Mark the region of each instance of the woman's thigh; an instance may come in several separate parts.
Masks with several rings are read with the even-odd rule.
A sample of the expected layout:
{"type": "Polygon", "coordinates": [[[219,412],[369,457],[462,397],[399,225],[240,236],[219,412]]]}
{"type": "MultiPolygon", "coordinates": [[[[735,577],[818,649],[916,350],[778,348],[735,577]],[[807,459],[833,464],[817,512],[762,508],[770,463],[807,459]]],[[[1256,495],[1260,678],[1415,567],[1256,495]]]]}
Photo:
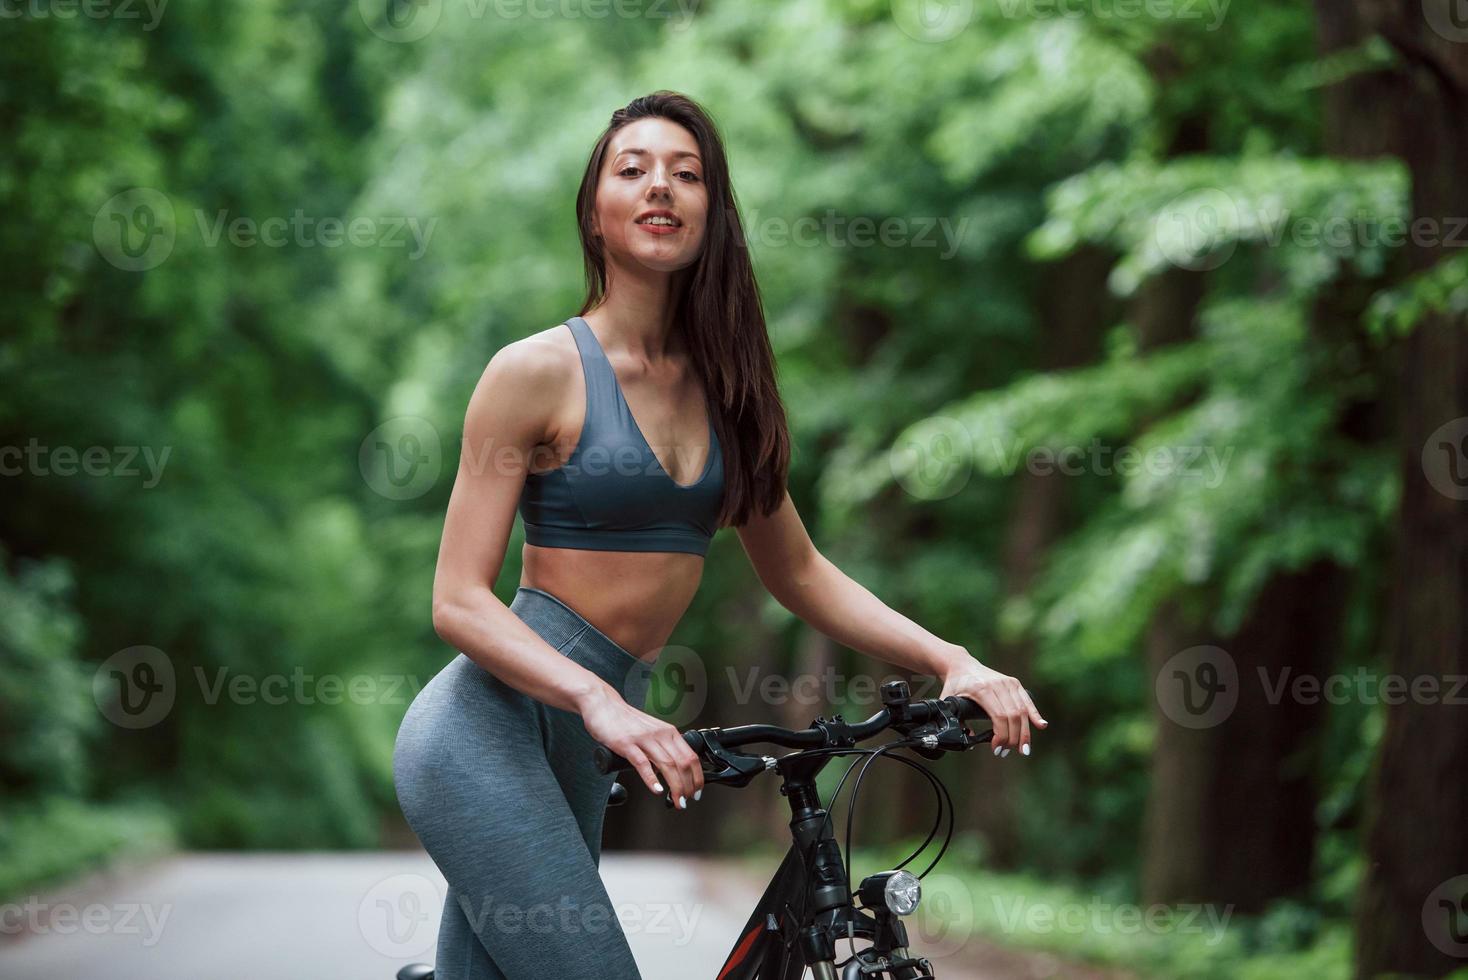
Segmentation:
{"type": "Polygon", "coordinates": [[[443,914],[439,980],[494,980],[496,969],[511,980],[549,975],[588,976],[633,980],[640,975],[597,868],[601,816],[607,791],[593,784],[601,775],[564,762],[590,744],[578,717],[564,711],[548,733],[542,705],[507,687],[466,659],[464,664],[452,663],[419,694],[400,730],[394,757],[394,776],[403,813],[450,886],[451,899],[488,958],[478,958],[462,942],[464,931],[446,908],[443,914]],[[546,756],[546,743],[556,746],[557,767],[546,756]],[[578,727],[585,743],[570,740],[578,727]]]}

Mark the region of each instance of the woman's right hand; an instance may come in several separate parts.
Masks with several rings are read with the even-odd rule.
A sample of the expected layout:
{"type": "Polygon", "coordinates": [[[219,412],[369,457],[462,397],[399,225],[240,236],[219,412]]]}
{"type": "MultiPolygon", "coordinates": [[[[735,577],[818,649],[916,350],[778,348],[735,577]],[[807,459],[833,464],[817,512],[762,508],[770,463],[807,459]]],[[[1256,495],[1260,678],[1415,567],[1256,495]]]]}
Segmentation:
{"type": "Polygon", "coordinates": [[[599,692],[582,705],[581,715],[586,730],[595,740],[630,761],[650,791],[660,794],[665,790],[658,777],[660,772],[673,801],[679,808],[686,809],[689,802],[699,798],[703,785],[702,763],[699,757],[684,739],[679,729],[636,708],[608,688],[599,692]]]}

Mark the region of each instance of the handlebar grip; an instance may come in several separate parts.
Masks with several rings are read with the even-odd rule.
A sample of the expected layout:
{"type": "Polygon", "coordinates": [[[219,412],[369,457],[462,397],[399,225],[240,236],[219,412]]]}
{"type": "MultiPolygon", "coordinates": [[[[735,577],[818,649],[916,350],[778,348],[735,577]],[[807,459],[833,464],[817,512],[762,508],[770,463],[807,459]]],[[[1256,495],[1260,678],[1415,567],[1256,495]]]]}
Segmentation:
{"type": "Polygon", "coordinates": [[[620,755],[612,751],[604,745],[599,744],[594,748],[593,759],[596,767],[600,773],[605,774],[633,769],[632,763],[620,755]]]}
{"type": "MultiPolygon", "coordinates": [[[[965,695],[954,695],[945,699],[956,703],[957,712],[960,720],[968,720],[974,718],[988,718],[987,713],[971,698],[965,695]]],[[[1026,693],[1033,700],[1033,693],[1026,689],[1026,693]]]]}
{"type": "MultiPolygon", "coordinates": [[[[629,771],[635,769],[633,763],[599,742],[593,750],[593,760],[599,772],[606,774],[613,772],[629,771]]],[[[702,744],[702,736],[695,731],[682,732],[685,742],[697,752],[702,744]]]]}
{"type": "Polygon", "coordinates": [[[973,699],[963,695],[954,695],[947,699],[955,704],[956,713],[960,720],[969,720],[975,718],[988,718],[987,714],[973,699]]]}

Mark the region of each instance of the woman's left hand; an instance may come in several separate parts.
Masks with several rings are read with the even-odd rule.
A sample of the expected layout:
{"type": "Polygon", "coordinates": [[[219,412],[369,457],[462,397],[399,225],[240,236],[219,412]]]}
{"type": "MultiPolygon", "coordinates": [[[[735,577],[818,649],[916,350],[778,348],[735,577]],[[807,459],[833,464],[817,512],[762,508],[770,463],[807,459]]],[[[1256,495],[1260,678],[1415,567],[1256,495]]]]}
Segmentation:
{"type": "Polygon", "coordinates": [[[993,742],[995,755],[1005,757],[1016,747],[1027,757],[1031,752],[1031,723],[1041,729],[1048,727],[1048,723],[1040,714],[1020,681],[985,666],[975,659],[967,656],[943,674],[943,687],[939,697],[964,696],[974,700],[988,714],[994,731],[993,742]]]}

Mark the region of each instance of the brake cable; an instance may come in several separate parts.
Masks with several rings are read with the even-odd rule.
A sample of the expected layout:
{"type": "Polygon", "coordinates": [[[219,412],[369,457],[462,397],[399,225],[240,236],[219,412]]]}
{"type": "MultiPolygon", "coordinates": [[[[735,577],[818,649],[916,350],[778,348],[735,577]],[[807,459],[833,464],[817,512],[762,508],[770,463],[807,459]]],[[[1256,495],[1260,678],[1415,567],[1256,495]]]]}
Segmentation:
{"type": "Polygon", "coordinates": [[[922,853],[933,839],[941,827],[946,803],[949,820],[949,829],[947,837],[937,857],[919,877],[924,877],[936,864],[941,857],[954,830],[955,812],[951,797],[943,783],[924,765],[906,757],[892,754],[892,750],[911,746],[915,740],[904,739],[891,741],[875,752],[873,757],[863,763],[848,803],[846,844],[847,874],[848,884],[852,881],[851,865],[855,802],[867,769],[878,756],[900,762],[916,770],[926,779],[934,790],[937,804],[937,812],[934,824],[924,841],[893,870],[899,870],[922,853]]]}

